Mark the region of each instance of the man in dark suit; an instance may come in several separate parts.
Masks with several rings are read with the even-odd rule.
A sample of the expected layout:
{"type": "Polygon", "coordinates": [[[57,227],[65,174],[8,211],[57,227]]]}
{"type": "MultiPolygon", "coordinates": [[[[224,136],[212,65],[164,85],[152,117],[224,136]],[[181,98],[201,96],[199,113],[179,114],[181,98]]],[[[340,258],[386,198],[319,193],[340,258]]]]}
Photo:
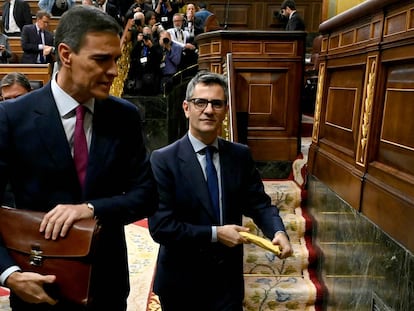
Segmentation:
{"type": "Polygon", "coordinates": [[[3,5],[2,12],[2,21],[3,25],[4,33],[9,36],[20,36],[23,26],[28,24],[32,24],[32,17],[29,4],[23,0],[6,0],[3,5]]]}
{"type": "Polygon", "coordinates": [[[296,5],[294,1],[292,0],[286,0],[282,3],[281,7],[281,11],[279,12],[275,12],[275,17],[286,23],[285,30],[290,31],[304,31],[305,29],[305,25],[303,20],[301,16],[297,13],[296,9],[296,5]]]}
{"type": "Polygon", "coordinates": [[[121,26],[124,26],[124,24],[121,13],[121,10],[119,6],[119,3],[117,2],[114,3],[107,0],[97,0],[96,2],[98,6],[98,7],[111,16],[116,19],[121,26]]]}
{"type": "Polygon", "coordinates": [[[95,265],[91,288],[95,298],[88,308],[70,303],[62,297],[57,301],[45,291],[43,286],[55,281],[55,276],[20,271],[0,243],[0,284],[11,289],[10,302],[13,311],[99,311],[104,310],[125,311],[129,289],[129,278],[124,225],[149,216],[156,210],[158,198],[147,151],[144,141],[141,114],[136,106],[125,100],[108,95],[113,81],[117,74],[117,60],[121,55],[119,32],[120,27],[112,17],[94,7],[78,5],[63,14],[56,31],[56,48],[58,52],[58,72],[46,86],[17,99],[3,102],[0,107],[0,197],[9,179],[14,192],[16,207],[46,212],[39,229],[47,239],[59,239],[66,235],[75,221],[96,217],[101,224],[100,236],[96,250],[95,265]],[[76,129],[85,130],[84,141],[86,149],[82,154],[86,159],[85,167],[78,167],[75,159],[78,154],[76,129]],[[82,119],[76,117],[78,109],[85,112],[83,127],[75,125],[82,119]]]}
{"type": "Polygon", "coordinates": [[[48,25],[51,17],[49,13],[41,10],[37,12],[36,17],[36,23],[29,25],[25,25],[22,30],[21,39],[21,45],[23,50],[23,54],[21,59],[21,63],[29,63],[33,64],[40,63],[51,63],[55,61],[54,52],[54,38],[52,33],[47,30],[48,25]]]}
{"type": "Polygon", "coordinates": [[[243,243],[247,242],[239,232],[250,230],[242,225],[242,214],[251,217],[273,244],[280,245],[281,250],[280,259],[292,255],[292,249],[282,221],[276,207],[272,207],[269,196],[265,193],[263,184],[247,146],[218,138],[217,134],[228,110],[227,102],[228,98],[227,83],[223,76],[207,72],[197,74],[189,83],[183,105],[183,110],[189,122],[189,131],[185,136],[176,142],[152,153],[151,162],[154,174],[157,181],[160,200],[158,210],[149,220],[149,229],[154,240],[160,244],[154,283],[154,292],[159,295],[162,311],[242,311],[242,303],[244,296],[243,263],[243,243]],[[214,162],[218,184],[215,191],[209,191],[210,178],[209,159],[214,162]],[[211,156],[207,149],[213,148],[218,151],[211,156]],[[209,196],[215,192],[214,200],[209,196]]]}

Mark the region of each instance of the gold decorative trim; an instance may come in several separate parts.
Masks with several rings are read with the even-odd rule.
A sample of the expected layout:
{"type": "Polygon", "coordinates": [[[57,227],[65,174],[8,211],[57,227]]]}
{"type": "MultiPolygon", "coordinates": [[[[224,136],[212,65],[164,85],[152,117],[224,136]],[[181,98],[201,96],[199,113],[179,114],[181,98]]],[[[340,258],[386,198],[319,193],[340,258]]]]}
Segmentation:
{"type": "Polygon", "coordinates": [[[324,85],[325,73],[325,63],[320,63],[319,68],[318,82],[315,106],[314,118],[314,122],[312,134],[312,140],[313,144],[318,142],[318,138],[320,125],[320,119],[322,100],[323,89],[324,85]]]}
{"type": "Polygon", "coordinates": [[[118,59],[117,63],[118,75],[114,80],[111,86],[110,90],[110,94],[114,96],[121,97],[122,97],[123,94],[124,84],[128,76],[128,74],[130,66],[130,53],[132,49],[132,43],[130,40],[129,42],[123,45],[122,48],[122,54],[120,58],[118,59]]]}
{"type": "Polygon", "coordinates": [[[369,138],[369,134],[371,123],[370,124],[371,117],[373,100],[374,94],[376,73],[377,61],[377,56],[368,57],[367,64],[366,80],[365,91],[365,96],[364,98],[361,116],[359,134],[359,144],[357,149],[356,162],[361,166],[365,167],[366,163],[367,153],[367,147],[369,138]]]}

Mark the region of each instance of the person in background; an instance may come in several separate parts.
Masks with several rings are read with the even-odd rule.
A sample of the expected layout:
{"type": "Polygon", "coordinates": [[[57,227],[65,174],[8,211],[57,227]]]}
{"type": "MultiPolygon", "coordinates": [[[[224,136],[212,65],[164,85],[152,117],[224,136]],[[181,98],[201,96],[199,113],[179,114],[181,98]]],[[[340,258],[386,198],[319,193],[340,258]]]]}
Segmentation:
{"type": "Polygon", "coordinates": [[[12,57],[12,53],[10,47],[8,36],[3,33],[3,27],[1,23],[0,26],[0,63],[6,64],[4,63],[9,63],[9,59],[12,57]]]}
{"type": "Polygon", "coordinates": [[[136,12],[140,12],[144,14],[144,16],[147,11],[152,11],[152,6],[144,1],[145,0],[135,0],[135,1],[130,7],[127,11],[125,15],[125,20],[127,20],[133,18],[133,17],[136,12]]]}
{"type": "Polygon", "coordinates": [[[76,5],[76,0],[39,0],[38,5],[38,7],[42,10],[47,12],[54,16],[60,16],[69,9],[75,5],[76,5]]]}
{"type": "MultiPolygon", "coordinates": [[[[32,89],[29,79],[22,73],[18,72],[11,72],[3,77],[0,82],[0,100],[3,101],[16,98],[23,95],[29,93],[32,89]]],[[[4,206],[15,207],[15,201],[12,189],[11,188],[10,182],[8,182],[5,188],[3,196],[3,201],[0,203],[4,206]]]]}
{"type": "Polygon", "coordinates": [[[41,10],[36,13],[36,23],[29,25],[25,25],[22,30],[21,39],[21,43],[23,51],[23,54],[21,59],[21,63],[26,63],[37,64],[52,63],[55,61],[54,52],[54,34],[47,30],[50,20],[51,15],[47,12],[41,10]]]}
{"type": "Polygon", "coordinates": [[[161,72],[160,67],[162,56],[163,56],[162,51],[158,43],[153,41],[151,29],[147,26],[144,26],[142,32],[137,35],[137,40],[134,44],[130,54],[130,66],[126,85],[125,86],[125,93],[132,95],[154,96],[160,93],[160,80],[161,72]]]}
{"type": "Polygon", "coordinates": [[[123,27],[126,22],[123,18],[124,15],[121,14],[121,9],[118,2],[117,1],[113,2],[111,2],[107,0],[96,0],[96,6],[114,18],[118,22],[121,27],[123,27]]]}
{"type": "Polygon", "coordinates": [[[182,47],[182,55],[180,63],[177,70],[182,70],[187,68],[192,65],[196,64],[198,59],[198,51],[194,41],[191,37],[189,32],[183,29],[184,17],[182,13],[176,13],[173,17],[173,23],[174,27],[166,30],[170,33],[172,41],[182,47]]]}
{"type": "Polygon", "coordinates": [[[10,288],[10,304],[13,311],[95,311],[110,310],[125,311],[130,287],[124,226],[152,215],[156,208],[158,199],[156,187],[149,161],[149,156],[145,143],[142,115],[137,106],[123,99],[109,95],[111,85],[118,73],[117,61],[121,54],[119,33],[121,27],[112,17],[95,7],[78,5],[63,14],[57,27],[55,38],[59,69],[48,84],[14,100],[4,101],[0,107],[0,203],[4,188],[9,179],[15,196],[16,207],[46,212],[39,229],[46,239],[58,240],[64,238],[74,223],[79,220],[96,218],[101,225],[100,235],[95,250],[95,262],[91,285],[94,299],[89,307],[70,303],[62,297],[57,298],[47,291],[47,284],[55,282],[55,276],[22,271],[15,265],[0,240],[0,285],[10,288]],[[74,138],[76,122],[83,135],[83,163],[77,162],[79,142],[74,138]]]}
{"type": "Polygon", "coordinates": [[[198,2],[198,11],[195,12],[195,17],[200,20],[201,27],[203,27],[204,29],[205,22],[208,16],[212,15],[213,13],[208,10],[207,11],[207,6],[204,2],[200,2],[199,4],[198,2]]]}
{"type": "Polygon", "coordinates": [[[12,72],[2,77],[0,84],[0,88],[2,100],[13,99],[25,94],[31,91],[32,89],[29,79],[22,73],[18,72],[12,72]]]}
{"type": "Polygon", "coordinates": [[[164,29],[159,21],[158,23],[157,16],[157,14],[153,11],[147,11],[145,14],[145,25],[151,28],[153,42],[157,42],[158,44],[159,34],[160,32],[164,30],[164,29]]]}
{"type": "Polygon", "coordinates": [[[173,78],[174,74],[178,71],[181,61],[182,53],[182,47],[177,44],[171,40],[171,34],[165,30],[160,32],[159,43],[162,50],[162,57],[160,65],[161,70],[160,91],[161,94],[165,94],[171,91],[173,84],[173,78]]]}
{"type": "Polygon", "coordinates": [[[265,193],[263,183],[249,149],[246,145],[231,142],[217,137],[228,110],[228,86],[224,75],[200,71],[188,84],[182,107],[189,124],[188,133],[176,142],[152,152],[151,159],[152,168],[157,182],[160,201],[156,213],[149,218],[149,228],[151,236],[160,245],[153,288],[155,293],[160,297],[162,311],[221,311],[225,310],[242,311],[244,295],[243,262],[243,244],[248,242],[238,233],[250,231],[242,225],[242,215],[250,216],[262,231],[275,245],[279,245],[281,250],[280,258],[286,258],[292,254],[292,248],[278,209],[271,205],[271,198],[265,193]],[[209,191],[208,183],[210,177],[208,166],[209,159],[217,173],[215,191],[209,191]],[[215,193],[215,203],[210,194],[215,193]]]}
{"type": "Polygon", "coordinates": [[[178,12],[178,7],[176,3],[171,1],[172,0],[158,0],[158,3],[154,11],[157,15],[157,20],[160,21],[162,26],[165,30],[170,28],[173,27],[173,21],[172,23],[173,15],[178,12]]]}
{"type": "Polygon", "coordinates": [[[204,31],[201,19],[195,16],[196,10],[195,4],[189,3],[187,5],[187,10],[185,15],[184,26],[183,26],[185,30],[187,30],[190,34],[190,40],[194,40],[195,37],[199,34],[204,32],[204,31]]]}
{"type": "Polygon", "coordinates": [[[296,5],[294,1],[292,0],[286,0],[282,3],[280,12],[275,12],[274,16],[285,23],[286,23],[285,30],[290,31],[304,31],[305,29],[305,25],[303,20],[301,16],[297,13],[296,9],[296,5]]]}
{"type": "Polygon", "coordinates": [[[2,20],[4,32],[7,36],[17,36],[17,37],[21,35],[21,31],[24,25],[28,25],[32,24],[32,16],[28,2],[21,0],[5,0],[2,9],[2,20]]]}

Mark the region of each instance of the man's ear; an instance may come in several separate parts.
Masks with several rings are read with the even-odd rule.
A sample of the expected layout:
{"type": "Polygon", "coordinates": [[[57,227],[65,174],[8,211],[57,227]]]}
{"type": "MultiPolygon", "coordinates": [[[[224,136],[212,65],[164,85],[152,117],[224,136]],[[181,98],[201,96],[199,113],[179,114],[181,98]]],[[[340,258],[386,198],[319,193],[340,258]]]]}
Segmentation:
{"type": "Polygon", "coordinates": [[[188,102],[184,100],[182,106],[183,110],[185,114],[185,116],[188,120],[189,116],[189,106],[188,102]]]}
{"type": "Polygon", "coordinates": [[[63,66],[70,66],[71,62],[71,58],[72,52],[71,48],[65,43],[60,43],[58,47],[58,54],[60,58],[62,67],[63,66]]]}

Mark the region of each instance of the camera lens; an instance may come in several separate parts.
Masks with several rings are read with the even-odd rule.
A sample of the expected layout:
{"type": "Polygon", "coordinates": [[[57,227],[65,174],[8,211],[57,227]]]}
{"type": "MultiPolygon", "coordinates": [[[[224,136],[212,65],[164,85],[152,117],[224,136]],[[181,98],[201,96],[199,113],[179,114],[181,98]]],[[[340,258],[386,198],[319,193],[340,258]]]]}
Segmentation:
{"type": "Polygon", "coordinates": [[[168,44],[170,42],[169,38],[163,38],[163,42],[164,44],[168,44]]]}

